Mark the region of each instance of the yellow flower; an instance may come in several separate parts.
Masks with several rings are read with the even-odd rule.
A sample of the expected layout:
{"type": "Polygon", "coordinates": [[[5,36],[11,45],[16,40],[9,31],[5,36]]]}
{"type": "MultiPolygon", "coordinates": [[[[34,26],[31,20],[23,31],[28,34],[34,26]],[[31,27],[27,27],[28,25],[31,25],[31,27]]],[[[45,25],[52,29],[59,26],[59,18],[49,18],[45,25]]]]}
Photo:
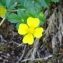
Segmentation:
{"type": "Polygon", "coordinates": [[[0,17],[4,18],[2,17],[4,17],[6,13],[6,9],[2,6],[0,6],[0,17]]]}
{"type": "Polygon", "coordinates": [[[40,20],[37,18],[29,17],[27,20],[27,24],[23,24],[23,23],[19,25],[18,32],[20,35],[24,35],[23,42],[23,43],[27,44],[26,43],[30,45],[32,45],[34,41],[34,37],[39,38],[41,37],[43,32],[44,32],[44,29],[42,27],[38,27],[40,23],[40,20]]]}

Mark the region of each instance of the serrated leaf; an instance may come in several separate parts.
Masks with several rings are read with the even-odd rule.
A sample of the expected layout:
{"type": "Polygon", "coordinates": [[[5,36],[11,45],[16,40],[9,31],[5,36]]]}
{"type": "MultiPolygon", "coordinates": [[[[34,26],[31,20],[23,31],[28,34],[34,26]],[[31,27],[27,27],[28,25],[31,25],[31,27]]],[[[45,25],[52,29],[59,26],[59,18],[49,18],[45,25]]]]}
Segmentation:
{"type": "Polygon", "coordinates": [[[25,15],[24,10],[20,9],[19,8],[17,12],[18,14],[22,19],[25,15]]]}
{"type": "Polygon", "coordinates": [[[26,23],[26,21],[29,16],[27,11],[22,9],[18,9],[17,13],[20,18],[21,18],[21,22],[26,23]]]}
{"type": "Polygon", "coordinates": [[[36,2],[33,0],[29,0],[27,1],[25,0],[24,5],[24,6],[29,14],[29,15],[33,17],[37,17],[37,15],[42,9],[41,5],[36,1],[36,2]]]}
{"type": "Polygon", "coordinates": [[[29,17],[30,16],[36,17],[38,13],[42,10],[42,6],[38,3],[38,0],[19,0],[19,3],[22,3],[18,6],[21,8],[23,7],[25,10],[24,14],[21,10],[22,13],[20,14],[23,15],[26,17],[27,16],[26,12],[27,12],[29,17]],[[20,5],[21,5],[21,6],[20,7],[20,5]]]}
{"type": "Polygon", "coordinates": [[[13,8],[17,5],[15,5],[16,0],[6,0],[6,5],[7,9],[15,9],[13,8]]]}
{"type": "Polygon", "coordinates": [[[6,4],[7,8],[9,7],[11,0],[6,0],[6,4]]]}
{"type": "Polygon", "coordinates": [[[21,19],[19,16],[13,13],[8,17],[8,21],[12,23],[18,23],[21,19]]]}

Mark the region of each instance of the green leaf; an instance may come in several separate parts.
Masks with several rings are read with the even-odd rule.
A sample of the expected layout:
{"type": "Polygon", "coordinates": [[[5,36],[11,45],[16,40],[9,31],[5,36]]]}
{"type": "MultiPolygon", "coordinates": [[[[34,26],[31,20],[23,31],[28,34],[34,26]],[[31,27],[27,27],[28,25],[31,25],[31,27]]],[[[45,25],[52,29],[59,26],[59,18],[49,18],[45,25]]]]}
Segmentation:
{"type": "Polygon", "coordinates": [[[44,17],[39,19],[41,20],[41,25],[43,25],[46,21],[46,19],[44,17]]]}
{"type": "Polygon", "coordinates": [[[8,21],[12,23],[18,23],[21,19],[19,16],[13,13],[8,17],[8,21]]]}
{"type": "Polygon", "coordinates": [[[44,17],[44,13],[42,12],[40,12],[39,15],[40,18],[44,17]]]}
{"type": "Polygon", "coordinates": [[[8,10],[10,10],[15,9],[15,5],[14,4],[10,6],[9,6],[8,10]]]}
{"type": "Polygon", "coordinates": [[[49,7],[50,5],[50,0],[45,0],[46,3],[49,7]]]}
{"type": "Polygon", "coordinates": [[[0,1],[0,6],[4,6],[3,5],[0,1]]]}
{"type": "Polygon", "coordinates": [[[20,9],[19,8],[17,12],[18,14],[21,18],[24,18],[25,14],[24,10],[20,9]]]}
{"type": "Polygon", "coordinates": [[[40,26],[41,26],[46,22],[41,21],[40,22],[40,26]]]}
{"type": "Polygon", "coordinates": [[[6,0],[6,5],[7,9],[14,9],[16,5],[15,4],[16,0],[6,0]]]}
{"type": "Polygon", "coordinates": [[[41,5],[42,6],[46,8],[48,7],[48,6],[45,0],[39,0],[39,1],[41,5]]]}
{"type": "Polygon", "coordinates": [[[7,8],[8,8],[11,2],[11,0],[6,0],[6,4],[7,8]]]}
{"type": "Polygon", "coordinates": [[[18,13],[23,17],[24,15],[27,19],[28,16],[37,17],[38,13],[42,10],[42,5],[41,7],[40,3],[38,3],[38,0],[19,0],[19,3],[22,3],[19,5],[22,5],[18,7],[21,7],[22,10],[22,7],[26,10],[22,11],[24,10],[19,11],[18,9],[18,13]]]}
{"type": "Polygon", "coordinates": [[[5,18],[9,18],[8,17],[10,14],[10,12],[6,12],[5,18]]]}
{"type": "Polygon", "coordinates": [[[16,28],[18,31],[19,25],[20,24],[22,24],[20,22],[16,24],[16,28]]]}
{"type": "Polygon", "coordinates": [[[43,18],[40,18],[40,25],[43,25],[46,21],[45,17],[41,17],[43,18]]]}
{"type": "Polygon", "coordinates": [[[0,0],[1,5],[6,6],[6,0],[0,0]]]}
{"type": "Polygon", "coordinates": [[[59,0],[51,0],[51,1],[57,3],[55,2],[59,2],[59,0]]]}
{"type": "Polygon", "coordinates": [[[18,12],[18,16],[21,18],[21,22],[26,23],[26,21],[29,16],[29,15],[27,11],[22,9],[18,9],[17,14],[18,12]]]}
{"type": "Polygon", "coordinates": [[[43,12],[40,12],[38,15],[39,18],[41,22],[40,25],[44,24],[46,21],[46,19],[43,12]]]}
{"type": "Polygon", "coordinates": [[[35,17],[37,17],[38,13],[42,10],[42,6],[36,1],[36,2],[33,0],[29,0],[27,1],[25,0],[24,5],[24,6],[26,9],[26,10],[30,16],[35,17]]]}

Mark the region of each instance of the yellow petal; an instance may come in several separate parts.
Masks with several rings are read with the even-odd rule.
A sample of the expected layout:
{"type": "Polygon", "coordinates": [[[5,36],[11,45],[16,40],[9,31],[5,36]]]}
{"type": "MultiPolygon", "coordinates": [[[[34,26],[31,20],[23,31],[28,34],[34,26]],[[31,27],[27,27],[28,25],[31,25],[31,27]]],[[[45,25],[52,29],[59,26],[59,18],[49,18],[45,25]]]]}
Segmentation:
{"type": "Polygon", "coordinates": [[[43,32],[44,32],[44,29],[40,27],[38,29],[37,27],[34,31],[34,35],[36,38],[40,38],[41,37],[43,32]]]}
{"type": "Polygon", "coordinates": [[[24,35],[28,33],[29,31],[28,26],[25,24],[20,24],[18,29],[18,33],[22,35],[24,35]]]}
{"type": "Polygon", "coordinates": [[[0,6],[0,17],[4,18],[2,17],[4,17],[6,13],[6,9],[4,7],[0,6]]]}
{"type": "Polygon", "coordinates": [[[32,34],[29,34],[25,35],[23,39],[23,43],[26,43],[24,44],[29,43],[27,44],[32,45],[34,41],[33,35],[32,34]]]}
{"type": "Polygon", "coordinates": [[[27,23],[30,28],[33,29],[36,27],[40,24],[40,20],[38,18],[34,18],[30,17],[27,19],[27,23]]]}

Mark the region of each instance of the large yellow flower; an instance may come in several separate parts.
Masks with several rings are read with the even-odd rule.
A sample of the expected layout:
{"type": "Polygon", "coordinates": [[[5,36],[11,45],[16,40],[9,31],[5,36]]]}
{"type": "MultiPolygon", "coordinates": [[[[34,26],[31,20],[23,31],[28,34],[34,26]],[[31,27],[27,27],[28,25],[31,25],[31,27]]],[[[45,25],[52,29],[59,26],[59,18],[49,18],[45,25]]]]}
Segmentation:
{"type": "Polygon", "coordinates": [[[28,43],[26,44],[32,45],[34,41],[35,36],[36,38],[40,38],[41,37],[43,32],[44,32],[44,29],[42,27],[38,27],[40,23],[40,20],[37,18],[29,17],[27,20],[27,24],[23,24],[23,23],[19,25],[18,32],[20,35],[24,35],[23,42],[24,43],[28,43]]]}
{"type": "Polygon", "coordinates": [[[0,17],[4,18],[2,17],[4,17],[6,13],[6,9],[2,6],[0,6],[0,17]]]}

